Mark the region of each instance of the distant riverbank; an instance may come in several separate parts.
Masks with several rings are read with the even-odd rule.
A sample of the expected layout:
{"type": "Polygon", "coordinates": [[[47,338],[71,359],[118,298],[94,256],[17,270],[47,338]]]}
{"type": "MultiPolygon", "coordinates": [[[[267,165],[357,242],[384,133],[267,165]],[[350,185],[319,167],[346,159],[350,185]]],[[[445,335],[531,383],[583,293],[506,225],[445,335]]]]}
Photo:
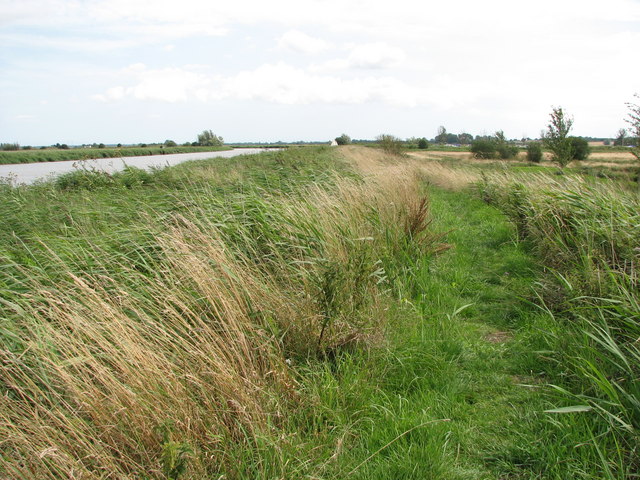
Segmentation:
{"type": "Polygon", "coordinates": [[[231,150],[229,146],[210,147],[194,146],[185,146],[167,147],[155,145],[157,146],[141,147],[99,148],[82,148],[60,149],[49,148],[45,149],[36,149],[12,151],[0,151],[0,165],[9,164],[15,164],[94,159],[97,158],[114,158],[147,156],[173,154],[195,153],[224,151],[231,150]]]}
{"type": "MultiPolygon", "coordinates": [[[[261,148],[243,148],[239,149],[216,151],[200,151],[188,153],[167,153],[163,155],[146,155],[110,158],[98,158],[74,159],[63,161],[0,165],[0,178],[7,179],[13,183],[22,184],[29,184],[39,180],[70,172],[78,168],[86,168],[95,169],[111,173],[123,169],[126,165],[146,169],[153,167],[161,167],[174,165],[189,160],[199,160],[220,157],[226,158],[246,154],[255,154],[265,150],[261,148]]],[[[95,149],[95,153],[100,152],[95,149]]]]}

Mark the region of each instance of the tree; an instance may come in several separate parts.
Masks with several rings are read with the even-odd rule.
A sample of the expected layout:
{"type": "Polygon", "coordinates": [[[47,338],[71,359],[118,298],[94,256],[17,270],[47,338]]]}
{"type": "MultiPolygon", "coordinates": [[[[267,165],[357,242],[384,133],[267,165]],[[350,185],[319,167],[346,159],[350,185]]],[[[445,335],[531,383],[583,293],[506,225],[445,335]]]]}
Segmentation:
{"type": "Polygon", "coordinates": [[[586,160],[590,153],[591,153],[591,149],[588,143],[584,138],[580,137],[575,137],[570,137],[572,149],[572,159],[581,161],[586,160]]]}
{"type": "Polygon", "coordinates": [[[573,151],[571,139],[568,136],[573,124],[573,119],[567,117],[561,107],[552,109],[550,116],[551,120],[547,127],[547,131],[543,132],[542,139],[544,144],[552,153],[552,159],[562,170],[573,158],[573,151]]]}
{"type": "MultiPolygon", "coordinates": [[[[630,135],[632,139],[634,147],[630,150],[639,162],[640,160],[640,105],[629,102],[626,104],[629,110],[626,121],[630,126],[630,135]]],[[[634,97],[640,100],[640,96],[636,93],[634,97]]],[[[640,174],[638,177],[638,181],[640,184],[640,174]]]]}
{"type": "Polygon", "coordinates": [[[0,150],[5,151],[16,151],[20,149],[20,145],[17,143],[1,143],[0,146],[0,150]]]}
{"type": "Polygon", "coordinates": [[[462,133],[458,135],[458,139],[460,144],[467,145],[471,144],[473,140],[473,136],[471,134],[467,133],[462,133]]]}
{"type": "Polygon", "coordinates": [[[162,144],[166,147],[176,147],[177,145],[177,143],[175,141],[171,140],[165,140],[164,144],[162,144]]]}
{"type": "Polygon", "coordinates": [[[447,143],[447,132],[445,127],[443,126],[439,126],[438,128],[438,132],[435,138],[436,143],[443,144],[447,143]]]}
{"type": "Polygon", "coordinates": [[[614,141],[614,146],[623,146],[626,144],[627,138],[627,132],[625,128],[620,128],[622,129],[619,129],[616,137],[614,141]]]}
{"type": "Polygon", "coordinates": [[[426,138],[423,137],[419,139],[417,145],[419,149],[425,150],[429,148],[429,143],[426,138]]]}
{"type": "Polygon", "coordinates": [[[346,145],[351,144],[351,138],[346,134],[344,133],[340,136],[335,138],[336,143],[339,145],[346,145]]]}
{"type": "Polygon", "coordinates": [[[198,144],[201,146],[223,146],[223,138],[216,135],[210,130],[205,130],[200,134],[198,136],[198,144]]]}
{"type": "Polygon", "coordinates": [[[495,158],[496,154],[496,143],[494,139],[488,138],[478,138],[473,141],[471,145],[470,150],[474,155],[475,158],[484,159],[490,159],[495,158]]]}
{"type": "Polygon", "coordinates": [[[538,142],[532,142],[527,144],[527,161],[534,163],[540,163],[543,158],[543,153],[541,144],[538,142]]]}

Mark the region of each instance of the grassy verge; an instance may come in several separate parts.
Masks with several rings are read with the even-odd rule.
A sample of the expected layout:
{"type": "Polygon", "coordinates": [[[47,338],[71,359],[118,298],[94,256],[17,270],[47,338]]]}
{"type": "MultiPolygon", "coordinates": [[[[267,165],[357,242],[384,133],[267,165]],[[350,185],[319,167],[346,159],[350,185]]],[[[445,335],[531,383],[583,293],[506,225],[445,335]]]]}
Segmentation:
{"type": "MultiPolygon", "coordinates": [[[[312,478],[431,478],[435,479],[522,478],[632,478],[634,437],[611,422],[620,410],[590,387],[596,371],[579,370],[577,357],[617,347],[576,321],[585,309],[567,315],[537,298],[543,274],[533,236],[523,234],[502,212],[521,222],[522,197],[496,184],[483,195],[500,209],[462,191],[446,191],[434,185],[460,186],[482,178],[472,172],[464,177],[440,165],[430,169],[368,149],[303,148],[211,162],[194,162],[148,173],[133,168],[109,177],[95,172],[75,172],[54,182],[27,187],[0,186],[4,228],[0,233],[0,377],[3,387],[0,406],[0,476],[35,478],[312,478]]],[[[607,370],[610,387],[625,386],[625,403],[638,397],[607,370]]],[[[609,311],[628,321],[618,302],[609,311]]],[[[621,351],[633,355],[633,343],[626,342],[621,351]]]]}

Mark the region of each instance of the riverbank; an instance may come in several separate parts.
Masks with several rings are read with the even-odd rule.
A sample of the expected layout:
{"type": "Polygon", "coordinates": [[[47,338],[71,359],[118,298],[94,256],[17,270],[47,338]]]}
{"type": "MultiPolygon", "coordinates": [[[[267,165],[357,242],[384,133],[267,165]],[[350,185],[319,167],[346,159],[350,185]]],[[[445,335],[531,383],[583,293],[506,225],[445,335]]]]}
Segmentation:
{"type": "MultiPolygon", "coordinates": [[[[4,387],[0,409],[0,478],[116,477],[253,479],[258,478],[391,478],[453,480],[524,478],[628,479],[637,471],[637,438],[631,401],[624,410],[589,384],[595,378],[633,401],[637,367],[628,356],[629,375],[614,370],[625,362],[595,356],[595,349],[637,353],[637,343],[615,343],[638,334],[621,298],[607,312],[618,316],[609,340],[580,320],[598,308],[567,310],[572,294],[545,271],[540,252],[555,253],[550,243],[535,250],[534,233],[551,231],[549,225],[525,221],[530,209],[523,180],[510,189],[468,189],[469,182],[492,181],[487,175],[389,155],[373,149],[324,147],[286,150],[227,159],[197,161],[148,172],[132,169],[110,177],[88,170],[80,181],[58,181],[15,187],[0,183],[0,262],[0,374],[4,387]]],[[[634,252],[623,240],[629,228],[615,229],[617,261],[634,252]]],[[[540,209],[554,217],[581,205],[571,194],[558,210],[540,209]]],[[[633,212],[617,206],[614,210],[637,225],[633,212]]],[[[571,215],[572,223],[595,215],[571,215]]],[[[578,277],[559,276],[566,284],[578,277]]]]}
{"type": "Polygon", "coordinates": [[[186,161],[195,160],[202,160],[212,158],[229,158],[242,155],[261,153],[264,149],[258,148],[247,148],[245,149],[207,150],[187,153],[135,156],[124,157],[90,158],[79,160],[73,160],[20,164],[0,165],[0,178],[10,183],[25,184],[30,184],[40,180],[51,179],[63,174],[76,171],[95,172],[102,172],[110,175],[129,167],[145,169],[173,166],[186,161]]]}
{"type": "Polygon", "coordinates": [[[58,149],[52,148],[9,151],[0,151],[0,165],[47,162],[70,161],[88,160],[110,158],[120,158],[159,155],[204,152],[212,152],[229,150],[232,148],[227,146],[215,147],[207,147],[179,146],[173,147],[154,146],[150,147],[131,147],[109,148],[84,148],[58,149]]]}

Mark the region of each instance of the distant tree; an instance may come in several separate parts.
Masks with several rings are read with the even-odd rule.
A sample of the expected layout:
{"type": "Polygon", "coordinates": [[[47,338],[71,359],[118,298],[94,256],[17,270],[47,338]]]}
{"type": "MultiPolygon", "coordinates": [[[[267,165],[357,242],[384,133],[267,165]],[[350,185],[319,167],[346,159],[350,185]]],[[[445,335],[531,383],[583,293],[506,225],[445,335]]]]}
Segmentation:
{"type": "Polygon", "coordinates": [[[351,144],[351,138],[346,134],[344,133],[340,136],[335,138],[336,143],[339,145],[346,145],[351,144]]]}
{"type": "Polygon", "coordinates": [[[501,159],[511,159],[515,157],[519,151],[517,147],[508,141],[507,140],[502,130],[495,132],[494,138],[496,151],[501,159]]]}
{"type": "Polygon", "coordinates": [[[200,134],[198,136],[198,144],[202,146],[222,146],[224,142],[223,143],[223,138],[216,135],[210,130],[205,130],[200,134]]]}
{"type": "Polygon", "coordinates": [[[496,143],[494,139],[488,138],[476,138],[472,143],[470,149],[473,154],[475,158],[484,159],[491,159],[496,157],[496,143]]]}
{"type": "Polygon", "coordinates": [[[7,151],[15,151],[20,149],[20,145],[17,143],[1,143],[0,146],[0,150],[7,151]]]}
{"type": "Polygon", "coordinates": [[[121,142],[120,144],[119,142],[117,145],[117,148],[121,148],[122,146],[121,142]]]}
{"type": "Polygon", "coordinates": [[[552,152],[552,159],[562,170],[573,158],[573,153],[572,142],[568,135],[573,125],[573,119],[567,117],[561,107],[552,109],[550,116],[551,120],[547,127],[547,131],[543,133],[542,137],[544,145],[552,152]]]}
{"type": "Polygon", "coordinates": [[[467,133],[462,133],[458,135],[458,140],[460,144],[467,145],[471,144],[473,140],[473,136],[471,134],[467,133]]]}
{"type": "Polygon", "coordinates": [[[171,140],[165,140],[164,144],[162,144],[166,147],[176,147],[177,145],[177,143],[175,141],[171,140]]]}
{"type": "Polygon", "coordinates": [[[445,127],[443,126],[439,126],[437,132],[437,134],[435,138],[435,142],[441,144],[445,144],[447,141],[447,132],[445,127]]]}
{"type": "Polygon", "coordinates": [[[446,136],[445,143],[455,145],[453,144],[458,144],[460,143],[458,135],[450,133],[447,133],[446,136]]]}
{"type": "Polygon", "coordinates": [[[540,163],[543,158],[543,153],[541,144],[538,142],[531,142],[527,144],[527,161],[535,163],[540,163]]]}
{"type": "Polygon", "coordinates": [[[424,150],[429,148],[429,143],[425,137],[423,137],[419,139],[417,144],[418,148],[424,150]]]}
{"type": "Polygon", "coordinates": [[[587,140],[581,137],[573,136],[569,138],[571,142],[572,152],[572,160],[577,160],[581,161],[586,160],[590,153],[591,149],[589,145],[587,140]]]}
{"type": "Polygon", "coordinates": [[[627,130],[624,128],[620,128],[622,129],[619,129],[616,137],[614,141],[614,146],[623,146],[626,144],[627,140],[627,130]]]}
{"type": "Polygon", "coordinates": [[[402,142],[399,138],[392,135],[386,134],[382,134],[375,138],[377,142],[382,149],[386,152],[392,154],[400,154],[402,142]]]}
{"type": "Polygon", "coordinates": [[[105,144],[104,143],[100,143],[99,145],[98,143],[98,148],[102,149],[106,148],[105,144]]]}
{"type": "MultiPolygon", "coordinates": [[[[632,137],[634,146],[631,150],[631,152],[640,163],[640,105],[630,102],[626,104],[629,110],[626,121],[630,126],[630,136],[632,137]]],[[[633,96],[640,101],[640,96],[636,94],[633,96]]],[[[638,177],[638,181],[640,184],[640,174],[638,177]]]]}

